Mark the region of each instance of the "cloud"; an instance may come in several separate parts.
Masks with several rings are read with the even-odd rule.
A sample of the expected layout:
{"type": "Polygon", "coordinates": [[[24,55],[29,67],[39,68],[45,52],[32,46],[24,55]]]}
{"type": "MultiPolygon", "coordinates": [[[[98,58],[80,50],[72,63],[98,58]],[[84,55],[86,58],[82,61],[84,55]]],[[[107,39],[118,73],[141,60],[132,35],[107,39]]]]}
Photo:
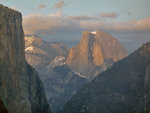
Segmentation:
{"type": "Polygon", "coordinates": [[[61,11],[57,11],[55,14],[51,14],[47,16],[46,16],[39,14],[34,14],[26,16],[23,17],[23,26],[25,34],[35,34],[39,36],[40,36],[46,40],[54,42],[62,42],[68,46],[71,47],[73,45],[77,44],[80,39],[80,37],[82,33],[83,29],[79,27],[81,26],[80,25],[78,21],[71,20],[66,17],[68,16],[63,15],[61,11]]]}
{"type": "Polygon", "coordinates": [[[47,31],[51,31],[53,29],[59,28],[67,26],[67,22],[62,19],[59,18],[59,14],[54,15],[56,16],[52,15],[46,16],[39,14],[32,14],[34,15],[29,15],[25,17],[24,16],[23,24],[25,33],[32,34],[34,34],[47,31]]]}
{"type": "Polygon", "coordinates": [[[39,9],[46,8],[46,5],[44,4],[40,4],[38,7],[39,9]]]}
{"type": "Polygon", "coordinates": [[[99,20],[99,18],[90,16],[85,16],[81,15],[79,16],[68,16],[67,18],[72,20],[76,20],[80,21],[85,20],[99,20]]]}
{"type": "Polygon", "coordinates": [[[70,47],[75,46],[80,40],[83,31],[86,30],[92,31],[99,30],[103,30],[110,33],[114,33],[117,38],[126,46],[129,52],[131,52],[139,47],[142,43],[147,41],[150,40],[149,38],[150,34],[150,17],[147,17],[140,20],[134,20],[118,22],[114,21],[102,20],[97,19],[99,20],[93,19],[97,17],[93,17],[83,16],[72,17],[64,15],[61,11],[57,11],[56,13],[45,16],[45,15],[38,14],[34,14],[23,17],[23,26],[25,34],[35,34],[41,37],[46,40],[54,42],[61,42],[65,44],[70,47]],[[130,45],[134,43],[134,46],[130,45]],[[77,21],[74,20],[78,19],[77,20],[77,21]],[[144,34],[148,33],[147,34],[147,35],[144,34]]]}
{"type": "Polygon", "coordinates": [[[57,11],[55,14],[51,14],[47,16],[46,16],[39,14],[34,14],[26,16],[23,19],[23,24],[25,33],[37,33],[47,31],[51,32],[50,31],[55,30],[57,33],[57,30],[64,30],[65,27],[66,31],[70,31],[70,29],[74,29],[74,28],[78,29],[101,30],[105,30],[121,32],[137,32],[150,31],[150,17],[147,17],[143,19],[139,20],[134,20],[118,22],[114,22],[105,20],[106,21],[98,19],[100,18],[89,16],[67,16],[63,15],[61,11],[57,11]],[[78,20],[79,21],[74,21],[74,20],[78,20]]]}
{"type": "Polygon", "coordinates": [[[120,32],[118,31],[124,32],[128,31],[132,32],[139,31],[143,32],[144,31],[150,31],[150,17],[145,18],[140,20],[133,20],[121,22],[113,23],[111,21],[111,23],[107,21],[96,21],[90,22],[84,21],[80,22],[80,25],[83,27],[81,28],[92,29],[100,29],[113,31],[117,31],[120,32]]]}
{"type": "Polygon", "coordinates": [[[53,7],[57,8],[61,8],[65,6],[65,2],[62,0],[61,0],[53,5],[55,6],[53,7]]]}
{"type": "Polygon", "coordinates": [[[42,33],[46,34],[60,32],[73,32],[78,29],[80,29],[80,25],[79,22],[74,21],[69,19],[65,16],[63,15],[61,11],[57,11],[55,14],[51,14],[47,16],[46,16],[39,14],[34,14],[23,17],[23,25],[25,34],[33,34],[42,33]]]}
{"type": "Polygon", "coordinates": [[[105,18],[113,18],[113,19],[118,17],[118,14],[113,12],[109,12],[111,13],[102,13],[100,16],[100,17],[105,18]]]}

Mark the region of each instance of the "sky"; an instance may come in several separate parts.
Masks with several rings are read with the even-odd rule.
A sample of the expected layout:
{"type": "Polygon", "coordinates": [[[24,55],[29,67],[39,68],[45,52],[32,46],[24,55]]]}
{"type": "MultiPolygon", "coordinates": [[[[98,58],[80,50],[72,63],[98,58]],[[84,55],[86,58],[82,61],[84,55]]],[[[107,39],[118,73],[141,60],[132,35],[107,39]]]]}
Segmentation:
{"type": "Polygon", "coordinates": [[[61,42],[65,44],[70,47],[77,45],[81,38],[82,32],[86,30],[91,31],[102,30],[111,34],[119,40],[125,47],[129,53],[133,52],[135,50],[139,47],[144,43],[150,41],[150,0],[0,0],[0,4],[10,7],[21,12],[23,16],[23,26],[25,34],[35,34],[39,36],[45,40],[55,42],[61,42]]]}

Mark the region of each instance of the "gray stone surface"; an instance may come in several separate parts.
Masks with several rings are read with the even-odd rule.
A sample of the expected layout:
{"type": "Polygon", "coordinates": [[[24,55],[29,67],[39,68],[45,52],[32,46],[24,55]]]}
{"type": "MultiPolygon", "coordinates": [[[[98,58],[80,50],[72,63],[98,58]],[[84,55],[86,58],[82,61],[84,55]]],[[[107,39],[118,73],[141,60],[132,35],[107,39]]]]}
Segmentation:
{"type": "Polygon", "coordinates": [[[38,76],[38,73],[30,66],[26,63],[24,49],[24,35],[22,27],[22,17],[20,13],[11,9],[8,8],[1,5],[0,6],[0,98],[7,109],[8,109],[9,113],[50,113],[49,104],[48,106],[47,102],[42,84],[38,76]]]}

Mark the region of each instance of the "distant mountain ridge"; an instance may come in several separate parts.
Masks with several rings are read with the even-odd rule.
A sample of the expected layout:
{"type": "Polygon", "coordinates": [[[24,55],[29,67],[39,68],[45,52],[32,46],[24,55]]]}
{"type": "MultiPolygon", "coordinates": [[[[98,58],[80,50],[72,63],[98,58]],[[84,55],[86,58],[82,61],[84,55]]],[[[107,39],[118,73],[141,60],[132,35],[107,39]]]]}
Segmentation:
{"type": "Polygon", "coordinates": [[[31,34],[29,34],[24,38],[25,40],[25,48],[26,58],[27,62],[35,68],[39,73],[40,77],[43,82],[45,90],[49,105],[50,105],[53,113],[55,113],[61,110],[66,102],[68,102],[71,98],[78,90],[81,86],[88,82],[89,81],[85,78],[81,76],[80,76],[76,73],[72,72],[72,71],[66,64],[66,58],[69,49],[64,45],[60,43],[52,42],[47,42],[43,40],[39,37],[35,35],[31,34]]]}
{"type": "Polygon", "coordinates": [[[76,46],[70,49],[69,53],[67,57],[67,65],[73,70],[89,78],[89,79],[93,79],[97,74],[105,70],[109,67],[115,62],[127,56],[127,53],[125,49],[116,38],[105,32],[101,31],[93,31],[95,32],[84,31],[81,39],[79,44],[76,46]]]}
{"type": "Polygon", "coordinates": [[[35,35],[32,35],[28,34],[27,36],[26,34],[25,41],[25,48],[26,58],[29,64],[33,66],[34,67],[35,67],[42,64],[43,65],[49,65],[47,64],[57,56],[66,56],[68,52],[68,50],[66,46],[64,44],[60,43],[53,43],[44,41],[39,37],[35,35]]]}
{"type": "Polygon", "coordinates": [[[115,63],[112,67],[101,74],[100,74],[90,83],[86,85],[78,91],[78,92],[65,106],[61,112],[62,113],[150,113],[150,42],[145,44],[136,51],[127,57],[122,60],[115,63]]]}

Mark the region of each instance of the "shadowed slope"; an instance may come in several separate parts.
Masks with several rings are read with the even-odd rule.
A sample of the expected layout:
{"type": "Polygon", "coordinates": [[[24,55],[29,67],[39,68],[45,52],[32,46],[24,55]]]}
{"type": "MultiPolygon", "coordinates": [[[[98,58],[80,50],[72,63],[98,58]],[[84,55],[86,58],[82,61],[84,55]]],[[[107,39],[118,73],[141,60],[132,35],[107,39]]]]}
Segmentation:
{"type": "Polygon", "coordinates": [[[80,89],[78,93],[72,98],[70,102],[67,103],[61,113],[139,113],[142,111],[146,113],[150,112],[149,106],[150,100],[150,43],[146,43],[148,44],[145,44],[140,48],[132,54],[130,55],[126,58],[114,64],[111,68],[100,74],[89,84],[80,89]]]}

